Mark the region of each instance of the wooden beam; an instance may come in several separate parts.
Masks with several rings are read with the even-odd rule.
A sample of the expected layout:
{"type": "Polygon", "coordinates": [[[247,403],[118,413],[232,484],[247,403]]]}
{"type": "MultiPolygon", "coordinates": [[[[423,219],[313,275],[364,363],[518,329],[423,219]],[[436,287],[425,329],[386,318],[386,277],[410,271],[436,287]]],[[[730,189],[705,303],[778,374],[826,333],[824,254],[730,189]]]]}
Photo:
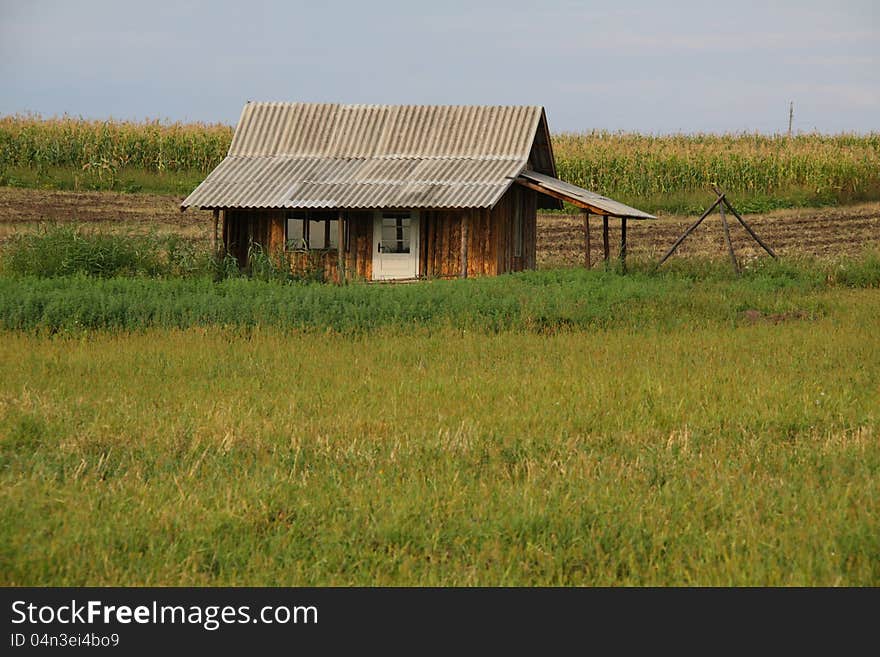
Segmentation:
{"type": "Polygon", "coordinates": [[[609,230],[608,217],[603,215],[603,257],[606,264],[607,265],[610,256],[609,241],[609,230]]]}
{"type": "Polygon", "coordinates": [[[212,213],[213,217],[212,249],[213,254],[217,256],[218,250],[218,229],[220,209],[215,208],[212,213]]]}
{"type": "Polygon", "coordinates": [[[344,214],[342,210],[338,210],[338,240],[337,244],[338,260],[338,281],[341,286],[345,283],[345,274],[344,251],[345,247],[344,238],[345,233],[344,218],[344,214]]]}
{"type": "Polygon", "coordinates": [[[724,210],[724,205],[723,203],[719,205],[719,209],[723,227],[725,241],[735,273],[740,274],[740,269],[735,256],[731,241],[729,227],[724,210]]]}
{"type": "Polygon", "coordinates": [[[467,278],[468,272],[468,241],[469,219],[469,212],[466,211],[461,214],[461,232],[460,259],[460,278],[467,278]]]}
{"type": "Polygon", "coordinates": [[[221,225],[220,242],[222,246],[222,253],[225,257],[229,250],[229,243],[230,239],[229,232],[229,210],[222,210],[221,220],[221,225]]]}
{"type": "Polygon", "coordinates": [[[587,210],[583,212],[584,218],[585,244],[585,267],[589,270],[591,267],[591,256],[590,225],[589,220],[590,216],[590,212],[587,210]]]}
{"type": "Polygon", "coordinates": [[[727,200],[726,197],[722,197],[724,203],[741,224],[766,252],[774,258],[778,258],[773,250],[763,242],[727,200]]]}
{"type": "Polygon", "coordinates": [[[626,270],[627,241],[627,220],[625,217],[621,219],[621,237],[619,258],[621,263],[622,270],[625,274],[626,270]]]}
{"type": "Polygon", "coordinates": [[[675,251],[691,232],[697,228],[700,224],[723,200],[723,195],[719,195],[715,202],[702,214],[700,218],[696,221],[681,235],[657,264],[658,267],[664,263],[675,251]]]}
{"type": "Polygon", "coordinates": [[[610,215],[607,211],[579,200],[524,179],[518,178],[516,183],[533,190],[560,200],[566,201],[581,209],[589,210],[591,213],[599,215],[610,215]]]}

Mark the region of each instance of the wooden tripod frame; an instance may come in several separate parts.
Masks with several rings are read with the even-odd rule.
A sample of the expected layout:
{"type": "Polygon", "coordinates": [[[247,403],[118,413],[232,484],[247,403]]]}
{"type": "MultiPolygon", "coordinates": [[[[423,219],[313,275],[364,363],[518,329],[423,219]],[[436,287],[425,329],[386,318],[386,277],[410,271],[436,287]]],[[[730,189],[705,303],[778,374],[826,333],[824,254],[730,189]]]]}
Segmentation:
{"type": "Polygon", "coordinates": [[[735,273],[740,273],[740,268],[732,247],[728,222],[724,210],[725,206],[732,213],[753,239],[773,258],[777,258],[775,252],[767,245],[761,239],[730,203],[723,192],[713,185],[714,191],[717,197],[715,201],[675,242],[658,263],[657,268],[661,265],[674,253],[681,244],[703,221],[717,206],[719,209],[724,231],[725,241],[730,257],[735,273]]]}

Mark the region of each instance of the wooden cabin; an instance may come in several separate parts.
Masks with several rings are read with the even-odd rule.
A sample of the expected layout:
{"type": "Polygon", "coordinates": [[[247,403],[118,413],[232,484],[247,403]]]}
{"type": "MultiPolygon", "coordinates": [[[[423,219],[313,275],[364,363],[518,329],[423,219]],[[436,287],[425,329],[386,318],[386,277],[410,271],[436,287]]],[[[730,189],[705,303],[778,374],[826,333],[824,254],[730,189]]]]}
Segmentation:
{"type": "Polygon", "coordinates": [[[540,106],[395,106],[248,102],[243,110],[227,156],[183,202],[181,208],[213,209],[215,240],[244,267],[253,248],[284,258],[295,271],[319,270],[326,279],[354,278],[380,280],[492,275],[535,268],[537,209],[562,207],[563,199],[601,215],[642,218],[651,216],[558,180],[545,112],[540,106]],[[602,210],[603,200],[618,207],[602,210]]]}

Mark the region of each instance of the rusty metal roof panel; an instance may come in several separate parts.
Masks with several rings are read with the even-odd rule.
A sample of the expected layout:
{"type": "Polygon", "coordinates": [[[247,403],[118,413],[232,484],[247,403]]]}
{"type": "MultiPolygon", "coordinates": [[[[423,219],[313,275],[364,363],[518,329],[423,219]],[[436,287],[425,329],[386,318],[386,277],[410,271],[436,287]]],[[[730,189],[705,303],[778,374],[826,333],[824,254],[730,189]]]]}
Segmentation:
{"type": "Polygon", "coordinates": [[[564,197],[577,204],[579,202],[590,206],[612,216],[636,219],[656,219],[655,216],[572,184],[531,170],[525,170],[520,173],[520,177],[549,191],[564,197]]]}

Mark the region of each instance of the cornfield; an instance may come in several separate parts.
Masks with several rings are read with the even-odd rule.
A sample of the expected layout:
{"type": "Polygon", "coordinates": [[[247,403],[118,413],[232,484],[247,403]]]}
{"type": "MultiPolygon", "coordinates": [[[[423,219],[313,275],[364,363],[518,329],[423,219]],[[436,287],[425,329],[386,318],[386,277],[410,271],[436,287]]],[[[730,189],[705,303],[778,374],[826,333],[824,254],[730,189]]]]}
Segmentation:
{"type": "MultiPolygon", "coordinates": [[[[812,197],[833,200],[880,197],[880,133],[826,135],[814,133],[793,136],[752,134],[647,136],[639,134],[595,131],[583,133],[561,133],[552,138],[560,177],[575,184],[625,201],[652,200],[676,193],[705,192],[712,182],[729,191],[751,196],[776,194],[797,188],[812,197]]],[[[93,172],[131,170],[151,172],[207,172],[217,165],[227,152],[233,132],[231,127],[223,124],[93,121],[67,117],[46,119],[33,115],[0,117],[0,173],[8,167],[40,168],[59,167],[93,172]]]]}
{"type": "Polygon", "coordinates": [[[225,156],[231,140],[232,128],[221,124],[142,122],[92,121],[67,117],[44,120],[38,116],[0,116],[0,166],[39,167],[70,167],[78,169],[103,168],[116,170],[129,167],[153,172],[196,171],[208,172],[225,156]]]}
{"type": "Polygon", "coordinates": [[[819,195],[857,195],[876,188],[880,182],[880,133],[826,135],[814,133],[793,136],[748,134],[647,136],[633,133],[588,132],[580,134],[566,133],[553,136],[553,143],[560,177],[586,188],[631,198],[646,197],[677,192],[703,190],[712,183],[731,191],[769,194],[794,187],[806,188],[819,195]]]}

